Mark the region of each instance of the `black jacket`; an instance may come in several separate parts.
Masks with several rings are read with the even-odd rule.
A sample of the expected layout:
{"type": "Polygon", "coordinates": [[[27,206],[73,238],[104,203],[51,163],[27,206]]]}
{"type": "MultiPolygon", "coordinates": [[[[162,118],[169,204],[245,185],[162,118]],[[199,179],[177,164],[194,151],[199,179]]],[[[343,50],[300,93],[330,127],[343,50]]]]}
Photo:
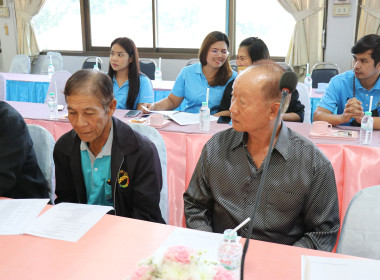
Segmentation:
{"type": "MultiPolygon", "coordinates": [[[[114,206],[116,215],[150,221],[164,223],[159,206],[160,196],[160,192],[162,185],[162,175],[160,162],[157,150],[154,144],[147,138],[134,131],[127,125],[121,121],[113,117],[113,130],[114,134],[113,139],[111,157],[111,183],[114,206]],[[123,181],[121,177],[126,175],[129,177],[129,182],[123,181]]],[[[76,132],[73,130],[63,135],[56,143],[53,156],[54,157],[56,172],[56,203],[65,202],[82,203],[87,204],[87,194],[81,167],[80,145],[81,141],[76,132]]]]}
{"type": "Polygon", "coordinates": [[[48,198],[48,185],[39,167],[31,138],[26,124],[22,116],[10,105],[0,100],[0,196],[12,198],[48,198]]]}

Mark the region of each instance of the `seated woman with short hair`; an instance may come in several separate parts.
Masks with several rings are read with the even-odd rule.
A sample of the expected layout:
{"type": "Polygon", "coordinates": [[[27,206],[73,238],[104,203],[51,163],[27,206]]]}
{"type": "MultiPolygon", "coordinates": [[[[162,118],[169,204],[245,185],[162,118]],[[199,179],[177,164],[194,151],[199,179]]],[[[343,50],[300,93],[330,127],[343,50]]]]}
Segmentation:
{"type": "MultiPolygon", "coordinates": [[[[248,67],[253,65],[257,61],[264,59],[270,59],[269,51],[265,43],[260,39],[256,37],[249,37],[242,41],[239,46],[236,63],[238,67],[248,67]]],[[[296,89],[291,95],[291,99],[287,110],[282,119],[285,121],[303,122],[304,116],[304,107],[299,100],[299,94],[296,89]]],[[[229,110],[231,102],[232,90],[234,79],[226,87],[219,109],[219,115],[227,116],[231,115],[229,110]]]]}

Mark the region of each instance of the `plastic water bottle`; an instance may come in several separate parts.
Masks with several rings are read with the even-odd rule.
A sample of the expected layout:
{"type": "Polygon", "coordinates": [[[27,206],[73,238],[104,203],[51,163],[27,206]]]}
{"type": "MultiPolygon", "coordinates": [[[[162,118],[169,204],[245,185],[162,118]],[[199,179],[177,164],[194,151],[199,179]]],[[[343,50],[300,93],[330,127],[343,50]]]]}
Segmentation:
{"type": "Polygon", "coordinates": [[[372,117],[372,112],[368,111],[367,111],[361,122],[360,135],[360,144],[364,144],[368,145],[371,144],[373,131],[373,123],[374,121],[372,117]]]}
{"type": "Polygon", "coordinates": [[[55,71],[55,69],[52,61],[52,57],[50,55],[50,62],[48,66],[48,76],[51,77],[55,71]]]}
{"type": "Polygon", "coordinates": [[[237,240],[237,233],[230,234],[231,230],[232,229],[228,229],[224,231],[224,239],[220,242],[218,252],[218,259],[220,264],[225,268],[233,273],[235,277],[235,279],[239,279],[240,273],[240,267],[242,255],[242,246],[237,240]]]}
{"type": "Polygon", "coordinates": [[[58,112],[57,101],[56,94],[54,92],[50,92],[48,96],[47,105],[48,103],[49,114],[49,118],[52,119],[57,119],[58,117],[58,112]]]}
{"type": "Polygon", "coordinates": [[[157,67],[155,71],[155,80],[158,81],[162,81],[162,73],[160,69],[160,67],[157,67]]]}
{"type": "Polygon", "coordinates": [[[308,90],[309,96],[311,96],[312,90],[312,79],[310,74],[307,74],[304,80],[304,83],[308,90]]]}
{"type": "Polygon", "coordinates": [[[202,102],[202,106],[199,111],[199,127],[201,131],[208,131],[210,128],[210,110],[207,102],[202,102]]]}
{"type": "Polygon", "coordinates": [[[100,70],[97,64],[94,64],[93,71],[97,71],[96,72],[100,71],[100,70]]]}

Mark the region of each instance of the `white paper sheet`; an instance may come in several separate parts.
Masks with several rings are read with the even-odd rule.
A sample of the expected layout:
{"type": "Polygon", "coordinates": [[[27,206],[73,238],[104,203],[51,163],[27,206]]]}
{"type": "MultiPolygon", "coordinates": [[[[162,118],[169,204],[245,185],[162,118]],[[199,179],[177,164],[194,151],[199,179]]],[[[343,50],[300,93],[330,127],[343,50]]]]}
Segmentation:
{"type": "MultiPolygon", "coordinates": [[[[142,108],[144,109],[150,113],[153,113],[162,114],[168,118],[171,119],[180,125],[185,125],[198,124],[199,122],[199,114],[190,113],[177,111],[151,111],[149,110],[145,107],[142,108]]],[[[210,115],[210,121],[217,121],[219,118],[212,115],[210,115]]]]}
{"type": "Polygon", "coordinates": [[[335,280],[339,279],[350,280],[380,280],[380,261],[375,260],[357,259],[327,258],[329,257],[301,256],[301,280],[335,280]]]}
{"type": "Polygon", "coordinates": [[[68,241],[76,242],[94,225],[109,211],[114,208],[107,206],[89,205],[83,204],[65,203],[61,203],[54,206],[35,220],[30,226],[25,233],[32,235],[49,238],[68,241]]]}
{"type": "MultiPolygon", "coordinates": [[[[223,239],[223,234],[207,232],[182,228],[175,228],[172,232],[160,246],[155,252],[154,257],[161,258],[168,248],[173,246],[182,245],[191,248],[195,250],[200,250],[205,251],[205,258],[214,261],[218,261],[217,254],[218,249],[220,241],[223,239]]],[[[238,241],[241,239],[238,237],[238,241]]]]}
{"type": "Polygon", "coordinates": [[[45,206],[48,203],[49,199],[0,199],[0,235],[8,235],[23,234],[31,222],[33,222],[45,206]]]}

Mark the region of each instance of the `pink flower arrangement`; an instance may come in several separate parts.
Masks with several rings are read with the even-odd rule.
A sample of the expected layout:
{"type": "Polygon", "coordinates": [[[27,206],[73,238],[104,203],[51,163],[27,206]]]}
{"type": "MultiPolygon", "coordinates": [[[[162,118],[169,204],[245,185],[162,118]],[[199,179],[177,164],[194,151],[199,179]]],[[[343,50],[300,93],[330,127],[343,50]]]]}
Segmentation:
{"type": "Polygon", "coordinates": [[[235,280],[237,276],[217,263],[206,260],[202,257],[203,252],[199,252],[184,246],[173,246],[168,249],[161,260],[156,260],[152,258],[142,261],[129,279],[130,280],[155,280],[159,279],[172,280],[235,280]]]}

